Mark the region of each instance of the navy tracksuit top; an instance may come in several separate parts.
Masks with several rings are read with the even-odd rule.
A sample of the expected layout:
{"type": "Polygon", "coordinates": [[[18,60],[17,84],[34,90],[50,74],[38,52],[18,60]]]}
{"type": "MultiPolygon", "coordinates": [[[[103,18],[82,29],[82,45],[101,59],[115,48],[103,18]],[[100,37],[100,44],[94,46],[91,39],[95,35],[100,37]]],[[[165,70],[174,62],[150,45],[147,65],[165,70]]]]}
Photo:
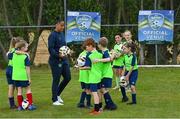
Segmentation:
{"type": "Polygon", "coordinates": [[[59,51],[60,47],[65,46],[66,44],[66,43],[65,39],[64,34],[63,32],[58,32],[54,31],[49,35],[48,42],[48,50],[50,55],[49,59],[49,63],[52,64],[59,64],[61,62],[67,62],[67,58],[60,59],[59,56],[59,51]]]}

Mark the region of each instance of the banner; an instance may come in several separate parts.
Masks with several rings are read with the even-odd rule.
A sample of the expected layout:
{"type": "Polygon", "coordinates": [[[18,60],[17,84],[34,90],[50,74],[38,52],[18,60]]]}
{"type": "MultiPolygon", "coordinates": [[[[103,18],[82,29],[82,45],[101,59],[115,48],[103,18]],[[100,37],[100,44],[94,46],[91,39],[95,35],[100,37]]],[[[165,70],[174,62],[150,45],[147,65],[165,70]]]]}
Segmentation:
{"type": "Polygon", "coordinates": [[[173,41],[173,37],[174,21],[174,11],[172,10],[145,10],[143,11],[139,11],[138,22],[138,38],[139,42],[143,42],[147,44],[160,44],[166,42],[171,42],[173,41]]]}
{"type": "Polygon", "coordinates": [[[68,11],[67,16],[67,25],[66,40],[69,44],[71,42],[76,43],[84,41],[85,39],[90,37],[94,39],[96,42],[98,41],[100,37],[101,23],[101,16],[99,12],[82,12],[68,11]]]}

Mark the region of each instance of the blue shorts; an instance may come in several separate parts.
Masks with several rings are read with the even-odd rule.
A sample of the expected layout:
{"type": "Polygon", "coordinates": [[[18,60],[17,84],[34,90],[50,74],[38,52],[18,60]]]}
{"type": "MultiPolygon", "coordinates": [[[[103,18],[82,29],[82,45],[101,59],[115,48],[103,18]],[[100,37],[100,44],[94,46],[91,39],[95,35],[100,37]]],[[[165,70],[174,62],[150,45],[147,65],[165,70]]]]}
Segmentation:
{"type": "Polygon", "coordinates": [[[103,78],[100,84],[102,85],[100,85],[102,89],[103,88],[111,88],[112,86],[112,78],[103,78]]]}
{"type": "Polygon", "coordinates": [[[113,68],[118,69],[123,69],[124,66],[119,66],[113,65],[113,68]]]}
{"type": "Polygon", "coordinates": [[[90,84],[89,84],[82,82],[81,83],[81,88],[84,89],[90,89],[90,84]]]}
{"type": "Polygon", "coordinates": [[[16,87],[28,87],[30,85],[29,82],[30,81],[14,81],[15,88],[16,87]]]}
{"type": "Polygon", "coordinates": [[[90,91],[93,92],[97,92],[101,87],[100,88],[100,83],[96,83],[98,84],[90,84],[90,91]]]}
{"type": "MultiPolygon", "coordinates": [[[[134,87],[138,78],[138,70],[133,70],[129,78],[129,83],[130,85],[134,85],[134,87]]],[[[127,75],[128,71],[127,72],[126,70],[125,75],[127,75]]]]}
{"type": "Polygon", "coordinates": [[[14,81],[12,79],[12,69],[13,71],[12,66],[8,66],[6,69],[6,76],[8,85],[14,85],[14,81]]]}

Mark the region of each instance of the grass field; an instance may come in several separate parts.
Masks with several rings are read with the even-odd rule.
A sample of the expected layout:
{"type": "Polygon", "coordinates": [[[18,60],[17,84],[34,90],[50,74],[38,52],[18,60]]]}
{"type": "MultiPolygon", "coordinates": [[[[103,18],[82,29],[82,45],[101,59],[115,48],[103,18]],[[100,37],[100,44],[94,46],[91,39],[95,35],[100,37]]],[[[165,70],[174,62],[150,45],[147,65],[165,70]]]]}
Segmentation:
{"type": "MultiPolygon", "coordinates": [[[[151,117],[149,118],[158,117],[162,118],[167,117],[180,117],[180,68],[139,68],[139,78],[137,84],[137,98],[138,104],[134,106],[128,106],[121,102],[121,96],[119,91],[110,90],[110,92],[114,101],[118,106],[118,109],[115,111],[105,111],[101,114],[97,116],[92,116],[87,113],[91,110],[85,109],[80,109],[75,106],[79,100],[80,92],[81,92],[80,85],[78,81],[78,71],[73,69],[72,72],[72,80],[63,92],[62,97],[65,103],[65,106],[52,106],[51,97],[51,77],[50,70],[46,67],[39,68],[35,68],[31,70],[32,76],[32,87],[34,102],[38,108],[36,111],[25,111],[19,112],[16,110],[10,110],[9,107],[7,97],[7,83],[5,77],[5,71],[0,69],[0,117],[7,117],[11,118],[14,117],[18,117],[22,118],[27,117],[29,118],[34,117],[38,118],[48,117],[68,118],[79,117],[83,118],[88,117],[114,118],[119,117],[134,117],[138,118],[143,117],[151,117]]],[[[130,92],[129,95],[130,98],[130,92]]]]}

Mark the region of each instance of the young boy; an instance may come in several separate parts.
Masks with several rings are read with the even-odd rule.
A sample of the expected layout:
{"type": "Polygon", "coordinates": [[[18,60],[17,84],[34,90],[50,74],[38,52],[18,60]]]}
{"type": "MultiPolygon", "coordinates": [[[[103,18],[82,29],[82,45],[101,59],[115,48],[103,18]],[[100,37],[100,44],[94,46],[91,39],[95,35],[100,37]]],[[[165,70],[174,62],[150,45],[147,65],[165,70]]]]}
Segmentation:
{"type": "MultiPolygon", "coordinates": [[[[125,64],[123,76],[125,76],[126,81],[128,81],[130,85],[131,89],[132,98],[132,102],[130,103],[126,103],[132,105],[137,103],[136,100],[136,89],[135,87],[138,76],[138,73],[137,58],[135,53],[136,49],[136,45],[133,43],[127,43],[124,48],[124,51],[126,55],[125,56],[124,62],[125,64]]],[[[126,94],[125,89],[124,87],[121,87],[121,90],[123,98],[127,98],[126,94]]]]}
{"type": "MultiPolygon", "coordinates": [[[[115,110],[117,107],[112,100],[108,90],[108,88],[111,88],[112,86],[113,71],[112,68],[111,64],[111,60],[110,56],[109,51],[107,48],[108,44],[108,39],[105,37],[101,37],[103,38],[100,38],[98,46],[99,50],[100,49],[103,56],[103,58],[101,59],[95,59],[94,61],[95,63],[100,62],[102,62],[102,75],[101,86],[100,84],[101,88],[101,91],[104,97],[106,105],[105,105],[104,109],[111,110],[115,110]]],[[[100,108],[102,108],[102,100],[100,100],[100,108]]],[[[100,97],[102,97],[101,95],[100,97]]]]}
{"type": "MultiPolygon", "coordinates": [[[[86,97],[86,107],[89,108],[91,107],[91,96],[89,88],[88,79],[89,74],[89,70],[80,70],[79,73],[79,82],[81,83],[81,87],[83,90],[81,94],[80,100],[78,104],[77,103],[77,107],[81,108],[85,107],[85,103],[84,102],[86,97]]],[[[79,57],[86,57],[87,53],[86,49],[85,51],[85,46],[83,44],[83,49],[84,51],[81,53],[80,53],[79,57]]]]}
{"type": "Polygon", "coordinates": [[[88,82],[90,86],[90,90],[93,96],[94,100],[94,110],[91,111],[90,114],[95,115],[99,114],[100,113],[99,108],[99,98],[98,94],[99,84],[101,81],[102,77],[102,73],[101,69],[102,71],[101,63],[93,63],[93,60],[96,59],[100,59],[102,58],[102,54],[97,51],[95,47],[96,47],[95,41],[91,38],[87,38],[89,39],[86,39],[85,44],[86,49],[88,52],[87,57],[86,55],[86,59],[85,66],[79,69],[86,70],[90,69],[89,70],[89,77],[88,82]]]}
{"type": "MultiPolygon", "coordinates": [[[[33,104],[31,88],[30,87],[31,82],[30,73],[30,63],[29,56],[27,55],[19,55],[15,53],[12,53],[8,56],[11,60],[12,58],[13,70],[12,78],[14,81],[14,83],[17,88],[18,95],[17,96],[18,106],[18,110],[21,111],[23,110],[22,105],[23,98],[22,94],[23,88],[26,88],[26,96],[29,103],[28,110],[35,110],[36,108],[33,104]]],[[[22,52],[26,52],[28,50],[28,46],[27,42],[23,41],[19,41],[21,42],[16,43],[15,47],[18,51],[22,52]]]]}

